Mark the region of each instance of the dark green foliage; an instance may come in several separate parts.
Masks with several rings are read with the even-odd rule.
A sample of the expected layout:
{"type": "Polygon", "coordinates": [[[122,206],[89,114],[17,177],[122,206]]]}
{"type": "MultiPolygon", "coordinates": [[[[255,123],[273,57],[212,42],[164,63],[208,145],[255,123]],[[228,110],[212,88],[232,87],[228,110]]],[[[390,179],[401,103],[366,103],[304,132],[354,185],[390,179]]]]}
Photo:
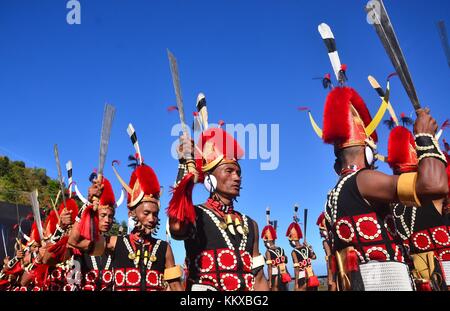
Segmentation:
{"type": "Polygon", "coordinates": [[[26,168],[24,161],[12,161],[7,157],[0,156],[0,201],[28,205],[30,204],[28,194],[26,193],[38,188],[40,205],[43,209],[47,209],[51,207],[50,196],[54,201],[59,190],[59,183],[46,175],[46,170],[41,168],[26,168]]]}

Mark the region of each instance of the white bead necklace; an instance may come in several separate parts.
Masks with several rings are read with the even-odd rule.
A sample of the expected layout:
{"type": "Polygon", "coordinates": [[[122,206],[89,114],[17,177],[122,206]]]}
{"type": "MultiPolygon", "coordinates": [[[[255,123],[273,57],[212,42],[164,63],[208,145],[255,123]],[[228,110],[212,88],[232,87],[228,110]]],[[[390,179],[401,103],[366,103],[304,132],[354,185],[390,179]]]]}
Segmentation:
{"type": "Polygon", "coordinates": [[[283,255],[281,250],[277,248],[278,249],[269,249],[269,251],[273,253],[277,258],[281,257],[283,255]]]}
{"type": "MultiPolygon", "coordinates": [[[[200,206],[199,206],[211,219],[214,223],[220,232],[226,243],[229,249],[233,250],[235,249],[228,236],[225,230],[220,227],[220,223],[221,223],[217,216],[212,212],[211,211],[200,206]]],[[[248,238],[247,234],[244,234],[239,247],[239,250],[244,251],[247,243],[247,238],[248,238]]],[[[245,215],[241,215],[244,223],[244,228],[248,228],[248,219],[245,215]]]]}
{"type": "MultiPolygon", "coordinates": [[[[161,241],[162,240],[157,240],[156,244],[155,245],[152,250],[152,252],[150,256],[151,260],[153,258],[156,258],[156,253],[160,245],[161,241]]],[[[151,270],[152,265],[156,260],[155,261],[149,260],[147,264],[147,270],[151,270]]]]}
{"type": "Polygon", "coordinates": [[[337,220],[338,200],[340,193],[345,182],[351,177],[357,173],[357,171],[356,171],[342,178],[335,188],[332,189],[329,194],[327,200],[327,207],[329,207],[331,214],[329,216],[327,210],[325,210],[325,216],[327,220],[333,226],[337,220]]]}
{"type": "MultiPolygon", "coordinates": [[[[98,271],[99,270],[98,267],[97,263],[96,258],[95,256],[90,256],[93,268],[98,271]]],[[[109,270],[110,265],[112,260],[111,255],[108,255],[107,261],[103,270],[109,270]]]]}
{"type": "Polygon", "coordinates": [[[395,218],[400,219],[400,221],[405,232],[406,236],[404,236],[398,229],[398,232],[400,236],[403,240],[405,240],[409,239],[414,231],[415,221],[417,208],[415,207],[407,207],[399,204],[396,204],[393,209],[393,214],[395,218]],[[409,228],[406,223],[405,220],[405,214],[406,208],[412,208],[411,223],[411,227],[409,228]],[[396,209],[401,206],[403,206],[404,209],[402,214],[401,215],[397,215],[396,213],[396,209]]]}

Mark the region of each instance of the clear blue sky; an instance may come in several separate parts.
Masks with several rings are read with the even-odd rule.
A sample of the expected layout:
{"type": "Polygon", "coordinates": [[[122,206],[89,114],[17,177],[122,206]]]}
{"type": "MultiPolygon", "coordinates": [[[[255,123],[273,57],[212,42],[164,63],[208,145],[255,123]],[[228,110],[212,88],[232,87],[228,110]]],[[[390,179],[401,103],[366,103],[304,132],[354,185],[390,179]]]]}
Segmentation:
{"type": "MultiPolygon", "coordinates": [[[[342,62],[348,65],[349,84],[358,90],[373,113],[380,101],[366,80],[371,73],[382,83],[393,68],[371,25],[367,24],[364,9],[365,1],[227,0],[181,1],[169,0],[137,1],[109,0],[81,1],[81,25],[67,25],[66,20],[66,0],[42,0],[36,1],[0,0],[0,104],[2,108],[2,122],[0,134],[0,153],[31,166],[43,167],[51,177],[57,177],[53,154],[53,144],[58,143],[62,162],[72,159],[74,166],[74,177],[83,191],[87,190],[89,173],[97,166],[101,121],[104,103],[108,101],[117,107],[105,174],[114,184],[117,194],[120,188],[109,165],[114,158],[122,161],[120,172],[128,180],[130,172],[125,166],[127,155],[134,153],[125,128],[132,121],[137,131],[145,161],[154,168],[166,190],[172,185],[177,171],[177,163],[170,155],[172,125],[177,122],[177,114],[166,112],[167,106],[176,104],[166,52],[168,47],[178,58],[186,114],[190,118],[198,91],[206,94],[211,122],[222,119],[229,123],[280,124],[280,162],[277,170],[260,172],[260,160],[244,160],[242,164],[244,188],[236,208],[256,219],[261,229],[265,222],[265,206],[272,206],[272,218],[279,220],[279,244],[291,252],[284,233],[292,218],[292,207],[295,202],[309,209],[308,241],[315,247],[319,258],[314,264],[317,274],[325,273],[323,253],[315,221],[323,208],[326,193],[337,180],[332,168],[334,159],[332,147],[324,144],[315,136],[305,114],[297,111],[296,106],[310,106],[320,124],[326,92],[319,81],[311,79],[332,71],[325,48],[317,30],[318,23],[325,22],[332,26],[342,62]]],[[[450,31],[450,2],[446,0],[424,1],[395,0],[385,2],[406,57],[422,104],[428,105],[440,124],[449,116],[449,71],[435,23],[442,18],[450,31]]],[[[397,112],[411,113],[411,106],[399,80],[393,80],[391,98],[397,112]]],[[[173,242],[177,262],[182,263],[184,255],[183,243],[173,242]]],[[[385,154],[387,131],[383,128],[379,130],[381,152],[385,154]]],[[[197,203],[207,196],[201,185],[195,189],[197,203]]],[[[116,213],[119,220],[126,219],[126,208],[124,204],[116,213]]],[[[167,190],[162,199],[162,206],[166,207],[170,197],[167,190]]],[[[162,209],[161,214],[163,225],[166,218],[162,209]]],[[[389,171],[384,164],[380,164],[382,170],[389,171]]],[[[158,236],[165,237],[163,227],[158,236]]]]}

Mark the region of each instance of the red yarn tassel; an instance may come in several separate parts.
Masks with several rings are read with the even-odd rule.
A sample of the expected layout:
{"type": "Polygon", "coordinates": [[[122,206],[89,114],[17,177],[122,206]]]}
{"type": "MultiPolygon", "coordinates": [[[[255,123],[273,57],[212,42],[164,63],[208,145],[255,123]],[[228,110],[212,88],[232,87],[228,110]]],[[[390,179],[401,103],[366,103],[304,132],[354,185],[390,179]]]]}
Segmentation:
{"type": "Polygon", "coordinates": [[[22,266],[20,261],[18,261],[12,268],[7,270],[6,268],[4,271],[4,273],[8,275],[14,275],[22,272],[23,270],[22,266]]]}
{"type": "Polygon", "coordinates": [[[416,283],[416,287],[417,291],[432,291],[431,283],[430,282],[425,280],[422,280],[416,283]]]}
{"type": "Polygon", "coordinates": [[[67,244],[69,236],[65,235],[67,236],[62,237],[59,241],[49,247],[48,250],[51,254],[52,258],[57,260],[57,262],[62,262],[67,249],[67,244]]]}
{"type": "Polygon", "coordinates": [[[313,275],[315,276],[312,276],[308,278],[307,287],[318,287],[320,284],[317,276],[313,275]]]}
{"type": "Polygon", "coordinates": [[[36,265],[32,272],[34,276],[36,284],[39,287],[44,287],[47,279],[49,266],[45,264],[36,264],[36,265]]]}
{"type": "Polygon", "coordinates": [[[192,201],[192,193],[194,185],[195,185],[194,180],[195,175],[193,173],[189,173],[182,179],[178,185],[172,190],[173,195],[169,203],[169,207],[167,209],[167,213],[170,219],[174,219],[180,222],[185,222],[193,224],[195,221],[196,216],[194,207],[192,201]]]}
{"type": "Polygon", "coordinates": [[[359,267],[358,258],[357,254],[355,250],[348,250],[346,255],[346,270],[349,272],[358,271],[359,267]]]}
{"type": "Polygon", "coordinates": [[[95,207],[92,205],[88,205],[90,206],[87,206],[82,215],[80,222],[80,236],[85,239],[93,241],[97,241],[99,237],[98,222],[98,213],[92,209],[95,207]]]}
{"type": "Polygon", "coordinates": [[[289,283],[292,279],[290,275],[288,274],[290,273],[282,273],[281,275],[281,279],[282,283],[289,283]]]}

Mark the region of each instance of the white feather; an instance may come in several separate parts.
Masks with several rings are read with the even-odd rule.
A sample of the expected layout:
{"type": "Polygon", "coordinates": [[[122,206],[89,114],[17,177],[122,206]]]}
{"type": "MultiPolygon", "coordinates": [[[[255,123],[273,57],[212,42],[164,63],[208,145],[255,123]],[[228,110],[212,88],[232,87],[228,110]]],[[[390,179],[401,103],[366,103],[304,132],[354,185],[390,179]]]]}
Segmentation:
{"type": "MultiPolygon", "coordinates": [[[[201,111],[197,111],[199,112],[199,119],[202,126],[202,131],[204,131],[208,129],[208,117],[207,106],[205,106],[201,111]]],[[[197,97],[197,100],[196,105],[198,110],[198,105],[201,100],[204,99],[206,100],[206,98],[204,94],[200,92],[197,97]]]]}
{"type": "MultiPolygon", "coordinates": [[[[142,165],[142,159],[139,145],[137,139],[136,141],[133,145],[139,158],[138,160],[140,165],[141,163],[142,165]]],[[[132,124],[130,122],[127,129],[127,132],[130,138],[135,132],[135,130],[132,124]]]]}
{"type": "Polygon", "coordinates": [[[68,171],[72,169],[72,162],[70,159],[66,164],[66,170],[68,171]]]}
{"type": "Polygon", "coordinates": [[[127,129],[127,132],[130,137],[131,135],[132,137],[132,135],[134,132],[135,131],[133,126],[130,122],[127,129]]]}
{"type": "MultiPolygon", "coordinates": [[[[339,81],[339,72],[341,68],[341,63],[337,50],[335,52],[329,53],[328,54],[337,80],[339,81]]],[[[334,39],[334,36],[332,32],[330,27],[326,24],[322,23],[318,26],[318,30],[323,40],[324,39],[334,39]]]]}
{"type": "Polygon", "coordinates": [[[323,39],[327,39],[334,38],[334,36],[332,32],[330,27],[325,23],[322,23],[318,26],[318,30],[320,34],[323,39]]]}

